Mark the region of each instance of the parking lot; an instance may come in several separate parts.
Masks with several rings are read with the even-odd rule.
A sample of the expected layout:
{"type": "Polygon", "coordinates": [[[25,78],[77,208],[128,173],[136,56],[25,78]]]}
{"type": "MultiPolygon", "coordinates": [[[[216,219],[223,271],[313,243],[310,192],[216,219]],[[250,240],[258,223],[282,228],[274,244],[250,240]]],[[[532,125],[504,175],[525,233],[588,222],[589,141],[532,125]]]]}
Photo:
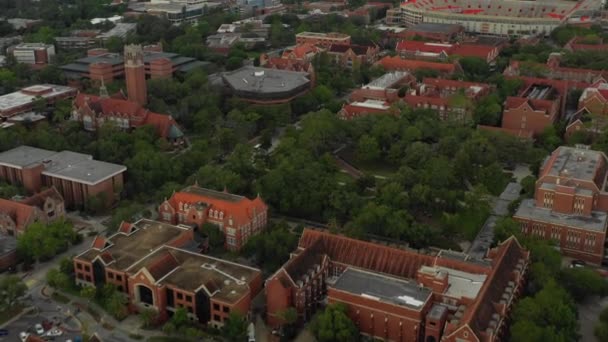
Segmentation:
{"type": "Polygon", "coordinates": [[[8,341],[6,342],[20,341],[19,335],[21,331],[36,335],[34,329],[35,325],[47,322],[52,325],[45,324],[46,328],[57,327],[63,332],[60,336],[52,337],[47,337],[47,340],[54,341],[66,341],[68,340],[77,341],[81,334],[77,322],[69,315],[66,307],[57,304],[51,301],[43,303],[39,303],[38,309],[22,316],[17,320],[11,323],[4,328],[9,332],[8,336],[0,337],[0,341],[8,341]]]}

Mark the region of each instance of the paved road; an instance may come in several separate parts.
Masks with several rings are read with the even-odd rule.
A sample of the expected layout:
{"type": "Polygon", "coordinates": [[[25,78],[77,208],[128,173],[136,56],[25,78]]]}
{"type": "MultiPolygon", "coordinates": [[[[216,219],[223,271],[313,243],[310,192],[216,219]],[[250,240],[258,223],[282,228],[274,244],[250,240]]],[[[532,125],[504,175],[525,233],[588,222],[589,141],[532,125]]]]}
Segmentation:
{"type": "Polygon", "coordinates": [[[580,328],[579,332],[581,335],[581,341],[590,342],[602,342],[597,339],[594,334],[594,329],[599,319],[599,315],[602,310],[608,306],[608,296],[601,299],[596,297],[589,300],[586,303],[578,305],[579,317],[578,317],[580,328]]]}
{"type": "Polygon", "coordinates": [[[508,206],[518,198],[522,188],[520,184],[515,182],[512,182],[507,185],[505,189],[498,198],[495,199],[491,214],[486,221],[475,239],[472,243],[468,253],[472,258],[482,259],[484,258],[488,249],[491,245],[494,239],[494,228],[499,218],[509,215],[508,206]]]}

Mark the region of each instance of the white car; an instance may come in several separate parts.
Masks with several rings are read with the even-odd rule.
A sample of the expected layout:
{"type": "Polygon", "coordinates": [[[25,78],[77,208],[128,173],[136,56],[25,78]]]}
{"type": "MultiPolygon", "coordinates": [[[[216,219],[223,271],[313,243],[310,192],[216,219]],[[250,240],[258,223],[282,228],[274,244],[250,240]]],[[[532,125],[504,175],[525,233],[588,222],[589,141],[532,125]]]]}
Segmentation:
{"type": "Polygon", "coordinates": [[[23,342],[24,342],[28,339],[29,335],[28,333],[24,332],[20,332],[19,335],[20,340],[23,342]]]}
{"type": "Polygon", "coordinates": [[[43,335],[45,332],[45,331],[41,324],[36,324],[34,328],[35,332],[39,335],[43,335]]]}
{"type": "Polygon", "coordinates": [[[56,328],[53,328],[48,331],[47,330],[46,336],[53,337],[61,336],[63,333],[63,331],[58,328],[54,327],[56,328]]]}

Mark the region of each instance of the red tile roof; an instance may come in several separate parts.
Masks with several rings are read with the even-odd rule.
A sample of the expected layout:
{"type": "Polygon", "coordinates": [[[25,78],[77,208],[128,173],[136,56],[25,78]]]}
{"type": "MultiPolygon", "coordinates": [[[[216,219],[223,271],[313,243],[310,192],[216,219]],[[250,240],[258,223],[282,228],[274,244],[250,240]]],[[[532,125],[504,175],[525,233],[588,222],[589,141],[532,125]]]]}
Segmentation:
{"type": "Polygon", "coordinates": [[[49,188],[31,196],[22,201],[20,203],[37,207],[43,209],[46,199],[50,197],[58,201],[63,201],[63,197],[54,186],[49,188]]]}
{"type": "Polygon", "coordinates": [[[159,136],[163,138],[167,138],[171,127],[177,124],[171,116],[152,112],[144,108],[136,102],[118,98],[103,98],[93,95],[79,93],[74,100],[74,104],[77,108],[81,108],[87,106],[97,114],[102,116],[107,115],[112,115],[119,113],[128,116],[131,127],[138,127],[144,125],[151,125],[155,127],[159,136]]]}
{"type": "Polygon", "coordinates": [[[377,64],[383,66],[385,70],[401,70],[414,71],[420,69],[433,69],[443,73],[453,73],[459,69],[459,65],[456,63],[440,63],[425,61],[417,60],[413,60],[403,59],[397,56],[393,57],[387,56],[377,62],[377,64]]]}
{"type": "Polygon", "coordinates": [[[282,55],[282,59],[288,58],[292,55],[298,59],[302,59],[306,57],[310,54],[315,54],[320,52],[321,50],[320,48],[312,44],[309,43],[297,44],[293,49],[286,49],[282,55]]]}
{"type": "Polygon", "coordinates": [[[203,188],[196,186],[191,186],[179,192],[175,192],[168,201],[175,211],[179,211],[179,203],[195,204],[201,202],[205,204],[212,209],[224,212],[224,220],[231,216],[236,221],[235,226],[245,224],[251,221],[254,215],[254,211],[258,213],[268,210],[268,207],[259,196],[252,200],[245,197],[203,188]]]}
{"type": "Polygon", "coordinates": [[[27,224],[34,222],[34,208],[33,206],[18,202],[0,198],[0,212],[9,216],[15,223],[17,230],[21,230],[25,229],[27,224]]]}
{"type": "Polygon", "coordinates": [[[444,52],[449,55],[451,51],[456,45],[450,44],[445,44],[431,43],[420,41],[409,40],[405,40],[397,43],[396,47],[396,51],[401,52],[411,51],[414,52],[435,53],[438,54],[444,52]]]}
{"type": "Polygon", "coordinates": [[[457,46],[453,49],[451,54],[466,57],[478,57],[483,59],[488,60],[492,59],[492,54],[498,54],[497,48],[492,46],[478,45],[472,45],[466,44],[468,45],[461,45],[457,46]]]}

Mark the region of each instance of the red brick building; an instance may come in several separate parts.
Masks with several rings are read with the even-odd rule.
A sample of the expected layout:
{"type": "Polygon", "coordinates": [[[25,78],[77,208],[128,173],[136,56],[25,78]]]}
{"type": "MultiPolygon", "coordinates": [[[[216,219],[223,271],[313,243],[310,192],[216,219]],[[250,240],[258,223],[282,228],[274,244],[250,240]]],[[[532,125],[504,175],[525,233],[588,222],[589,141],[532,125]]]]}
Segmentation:
{"type": "Polygon", "coordinates": [[[311,62],[314,57],[319,53],[320,53],[326,50],[310,43],[302,43],[290,48],[286,48],[281,55],[281,58],[284,59],[293,60],[303,62],[311,62]]]}
{"type": "Polygon", "coordinates": [[[400,112],[395,108],[391,107],[390,103],[380,100],[373,100],[369,99],[361,102],[352,102],[348,104],[344,104],[338,113],[339,118],[346,120],[350,120],[359,117],[375,114],[392,114],[396,115],[400,112]]]}
{"type": "Polygon", "coordinates": [[[410,90],[404,98],[404,102],[411,107],[416,108],[432,109],[438,111],[441,120],[469,121],[474,103],[484,96],[488,95],[493,88],[488,84],[473,82],[433,78],[426,78],[419,84],[410,90]]]}
{"type": "MultiPolygon", "coordinates": [[[[127,88],[128,100],[143,106],[147,103],[147,91],[143,51],[141,45],[126,45],[124,48],[124,54],[125,62],[124,62],[126,86],[127,88]]],[[[151,69],[162,69],[162,62],[161,65],[151,64],[151,69]]]]}
{"type": "Polygon", "coordinates": [[[225,235],[225,247],[229,250],[238,252],[250,237],[259,233],[265,228],[268,218],[268,207],[259,196],[252,200],[245,197],[199,187],[194,185],[173,194],[169,199],[164,201],[159,207],[159,220],[174,224],[193,224],[199,227],[206,223],[211,223],[217,225],[225,235]]]}
{"type": "Polygon", "coordinates": [[[578,106],[579,110],[584,108],[592,114],[603,116],[608,115],[608,83],[604,79],[600,79],[588,87],[584,89],[579,100],[578,106]]]}
{"type": "Polygon", "coordinates": [[[268,323],[275,328],[283,323],[277,314],[290,307],[296,308],[300,322],[310,319],[325,298],[330,303],[340,302],[347,305],[349,315],[363,335],[390,341],[499,341],[506,328],[506,321],[514,303],[522,291],[529,260],[529,252],[525,251],[513,237],[499,244],[496,248],[489,250],[485,260],[470,260],[465,254],[443,251],[433,256],[353,239],[324,232],[305,229],[300,240],[298,249],[292,253],[290,260],[266,281],[268,323]]]}
{"type": "Polygon", "coordinates": [[[562,254],[596,264],[600,264],[604,261],[607,221],[608,223],[608,194],[605,188],[608,159],[604,153],[591,150],[584,146],[569,147],[561,145],[545,161],[540,170],[533,199],[523,200],[513,218],[521,223],[522,233],[551,241],[560,248],[562,254]]]}
{"type": "Polygon", "coordinates": [[[404,58],[424,59],[444,61],[454,56],[467,57],[477,57],[482,59],[488,63],[493,63],[500,53],[500,46],[490,46],[474,44],[462,44],[456,43],[452,44],[427,42],[410,40],[406,40],[398,43],[395,50],[404,58]]]}
{"type": "MultiPolygon", "coordinates": [[[[83,93],[79,93],[73,101],[72,120],[77,121],[82,123],[85,130],[91,131],[95,131],[107,122],[113,123],[118,127],[124,129],[130,129],[139,127],[149,125],[154,127],[158,136],[176,145],[184,144],[184,135],[179,126],[172,116],[152,112],[142,106],[137,102],[123,99],[118,97],[98,96],[83,93]]],[[[145,82],[140,87],[145,87],[145,82]]]]}
{"type": "Polygon", "coordinates": [[[231,312],[237,312],[244,315],[249,315],[251,301],[262,288],[262,275],[260,270],[202,254],[195,241],[193,228],[181,225],[177,226],[149,220],[141,220],[133,224],[123,223],[117,233],[109,237],[98,236],[92,243],[91,248],[75,257],[74,264],[77,284],[85,286],[99,286],[105,284],[113,284],[129,298],[129,307],[133,313],[145,309],[152,309],[157,312],[160,321],[166,320],[179,308],[183,308],[187,311],[189,318],[218,328],[222,326],[231,312]]]}
{"type": "Polygon", "coordinates": [[[0,96],[0,121],[22,113],[29,112],[34,110],[34,106],[37,100],[41,99],[46,102],[47,107],[52,107],[55,102],[59,100],[72,98],[76,95],[77,91],[75,88],[64,86],[49,84],[42,84],[40,85],[35,85],[24,88],[18,91],[0,96]]]}
{"type": "Polygon", "coordinates": [[[309,44],[318,46],[324,48],[329,48],[332,44],[351,45],[351,37],[345,34],[336,32],[325,33],[313,32],[303,32],[296,34],[296,44],[309,44]]]}
{"type": "Polygon", "coordinates": [[[566,90],[554,87],[550,82],[539,80],[524,88],[520,95],[508,97],[505,102],[502,119],[502,128],[513,130],[519,130],[530,131],[535,136],[540,135],[546,128],[554,123],[560,118],[565,101],[564,95],[566,90]]]}
{"type": "Polygon", "coordinates": [[[48,223],[60,218],[64,217],[65,211],[63,198],[55,188],[52,187],[20,201],[16,200],[0,199],[0,233],[7,235],[19,235],[23,233],[29,225],[37,221],[45,223],[48,223]]]}
{"type": "Polygon", "coordinates": [[[581,37],[577,36],[573,38],[565,45],[564,44],[564,49],[574,52],[581,51],[608,51],[608,44],[604,43],[603,39],[598,37],[596,40],[586,41],[587,37],[581,37]]]}
{"type": "Polygon", "coordinates": [[[373,63],[376,61],[379,50],[378,46],[349,45],[339,44],[333,44],[328,47],[327,53],[333,61],[334,63],[347,68],[357,67],[364,64],[373,63]]]}
{"type": "Polygon", "coordinates": [[[108,205],[114,202],[123,187],[123,175],[126,170],[126,166],[93,160],[92,156],[69,151],[55,152],[27,146],[21,146],[10,150],[0,153],[0,179],[8,183],[22,186],[30,193],[40,192],[43,187],[55,187],[64,199],[66,207],[84,207],[88,199],[93,196],[97,196],[106,201],[108,205]]]}
{"type": "Polygon", "coordinates": [[[444,75],[452,75],[463,70],[457,62],[447,63],[442,63],[418,60],[403,59],[397,56],[392,57],[390,56],[386,56],[375,63],[381,66],[387,71],[408,71],[413,72],[419,69],[424,69],[435,70],[444,75]]]}

